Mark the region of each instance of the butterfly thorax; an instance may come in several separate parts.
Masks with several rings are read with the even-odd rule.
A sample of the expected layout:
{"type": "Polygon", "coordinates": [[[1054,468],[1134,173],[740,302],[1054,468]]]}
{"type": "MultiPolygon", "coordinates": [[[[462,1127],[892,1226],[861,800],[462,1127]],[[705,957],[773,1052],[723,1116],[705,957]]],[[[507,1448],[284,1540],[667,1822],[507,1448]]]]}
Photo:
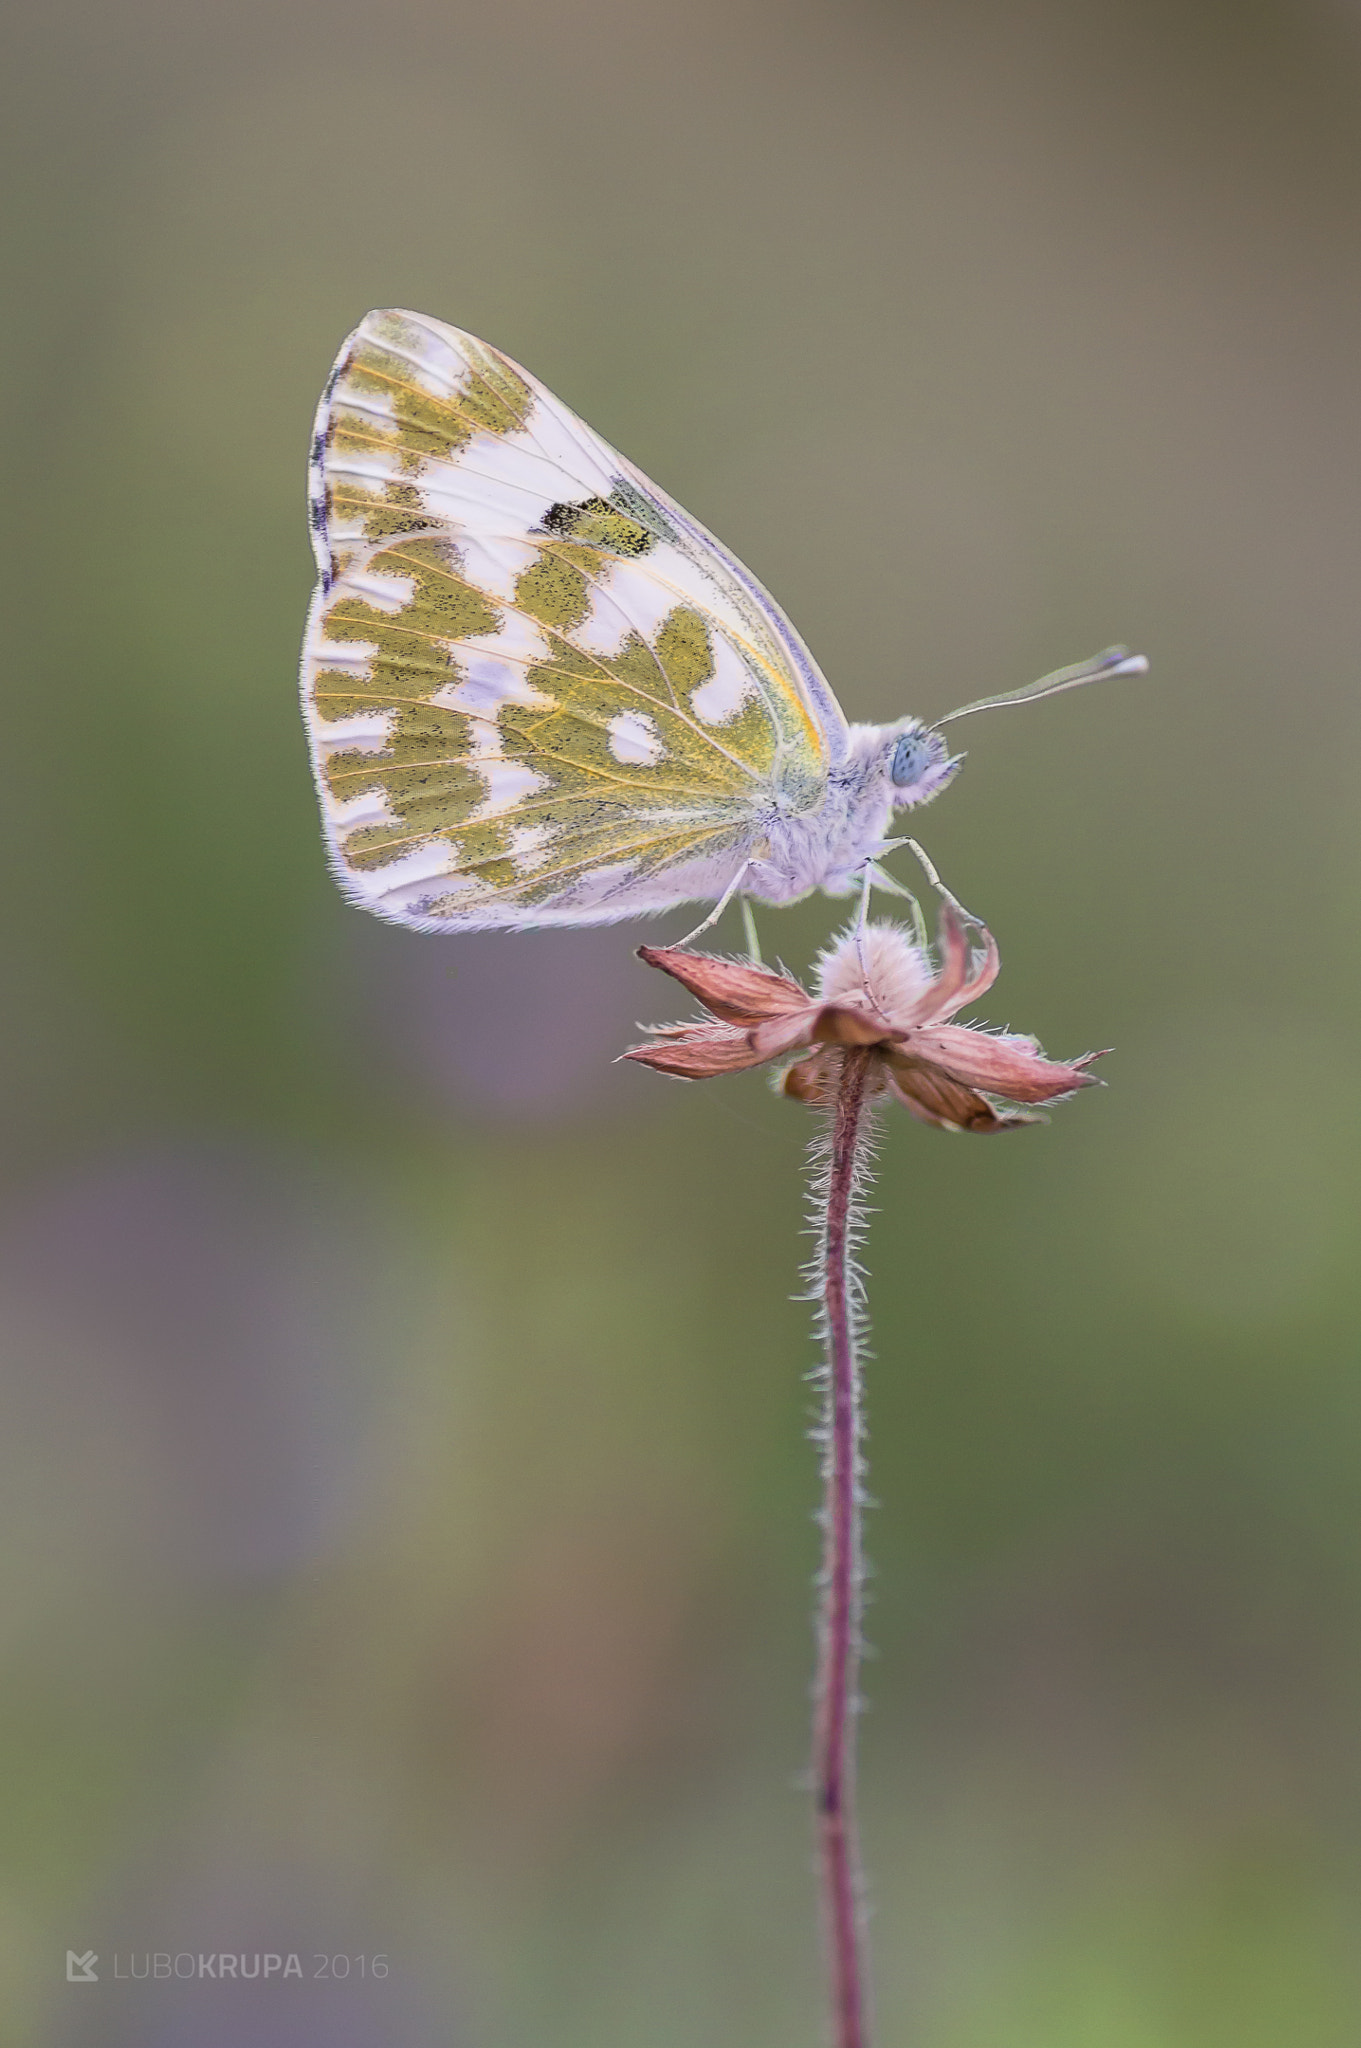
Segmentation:
{"type": "Polygon", "coordinates": [[[888,835],[893,809],[928,802],[952,777],[958,764],[948,759],[942,742],[911,717],[886,726],[856,724],[848,727],[844,754],[829,770],[822,803],[816,809],[794,818],[772,817],[766,822],[765,845],[754,849],[752,880],[748,893],[772,903],[788,903],[816,889],[834,896],[849,894],[860,882],[865,862],[876,857],[888,835]],[[904,735],[921,742],[913,779],[906,785],[893,783],[892,766],[904,735]]]}

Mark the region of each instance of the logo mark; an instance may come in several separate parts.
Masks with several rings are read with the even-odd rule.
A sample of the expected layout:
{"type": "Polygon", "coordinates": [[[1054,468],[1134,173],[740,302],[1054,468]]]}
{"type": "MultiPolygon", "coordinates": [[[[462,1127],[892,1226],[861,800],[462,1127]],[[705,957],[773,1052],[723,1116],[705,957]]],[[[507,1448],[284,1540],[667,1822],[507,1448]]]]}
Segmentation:
{"type": "Polygon", "coordinates": [[[85,1983],[98,1981],[95,1966],[98,1959],[97,1953],[92,1950],[79,1954],[68,1949],[66,1953],[66,1980],[72,1983],[85,1983]]]}

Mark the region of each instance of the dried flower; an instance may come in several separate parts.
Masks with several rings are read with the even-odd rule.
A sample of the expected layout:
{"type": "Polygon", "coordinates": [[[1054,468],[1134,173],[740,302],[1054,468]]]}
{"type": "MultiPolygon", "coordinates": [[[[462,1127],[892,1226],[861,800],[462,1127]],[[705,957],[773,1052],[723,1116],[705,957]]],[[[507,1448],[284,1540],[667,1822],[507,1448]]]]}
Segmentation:
{"type": "Polygon", "coordinates": [[[841,934],[818,960],[815,997],[785,973],[680,948],[639,948],[641,958],[675,978],[704,1004],[710,1018],[656,1028],[653,1043],[632,1048],[623,1056],[679,1077],[701,1080],[797,1055],[780,1078],[784,1094],[819,1106],[833,1100],[845,1048],[871,1048],[867,1092],[897,1098],[918,1120],[949,1129],[993,1132],[1035,1120],[1018,1106],[1053,1102],[1096,1080],[1086,1070],[1095,1052],[1066,1063],[1049,1062],[1032,1038],[950,1021],[993,984],[1001,963],[992,935],[980,928],[980,949],[971,947],[963,918],[948,900],[939,914],[938,965],[904,928],[886,921],[841,934]]]}

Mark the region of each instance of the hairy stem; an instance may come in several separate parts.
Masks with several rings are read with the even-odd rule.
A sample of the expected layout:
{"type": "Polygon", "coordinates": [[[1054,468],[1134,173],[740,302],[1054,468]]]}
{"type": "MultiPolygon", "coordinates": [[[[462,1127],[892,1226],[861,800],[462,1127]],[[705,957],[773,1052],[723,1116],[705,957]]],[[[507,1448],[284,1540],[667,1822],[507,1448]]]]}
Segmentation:
{"type": "Polygon", "coordinates": [[[861,1393],[857,1341],[861,1326],[859,1281],[854,1259],[858,1191],[862,1181],[870,1050],[850,1049],[842,1055],[825,1175],[817,1206],[820,1244],[816,1284],[821,1300],[825,1347],[821,1601],[813,1765],[817,1808],[823,1906],[831,1977],[832,2039],[836,2048],[867,2048],[869,1999],[855,1811],[855,1735],[861,1636],[861,1393]]]}

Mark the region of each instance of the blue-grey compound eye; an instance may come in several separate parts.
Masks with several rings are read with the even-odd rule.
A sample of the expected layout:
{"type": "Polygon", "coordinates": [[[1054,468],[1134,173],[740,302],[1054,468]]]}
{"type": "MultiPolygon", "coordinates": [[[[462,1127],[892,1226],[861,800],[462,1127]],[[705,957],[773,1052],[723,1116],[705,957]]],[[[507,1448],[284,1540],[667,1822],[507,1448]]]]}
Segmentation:
{"type": "Polygon", "coordinates": [[[938,735],[928,730],[901,733],[894,747],[889,766],[890,779],[896,787],[905,788],[917,782],[933,767],[939,764],[943,753],[942,743],[938,735]]]}

